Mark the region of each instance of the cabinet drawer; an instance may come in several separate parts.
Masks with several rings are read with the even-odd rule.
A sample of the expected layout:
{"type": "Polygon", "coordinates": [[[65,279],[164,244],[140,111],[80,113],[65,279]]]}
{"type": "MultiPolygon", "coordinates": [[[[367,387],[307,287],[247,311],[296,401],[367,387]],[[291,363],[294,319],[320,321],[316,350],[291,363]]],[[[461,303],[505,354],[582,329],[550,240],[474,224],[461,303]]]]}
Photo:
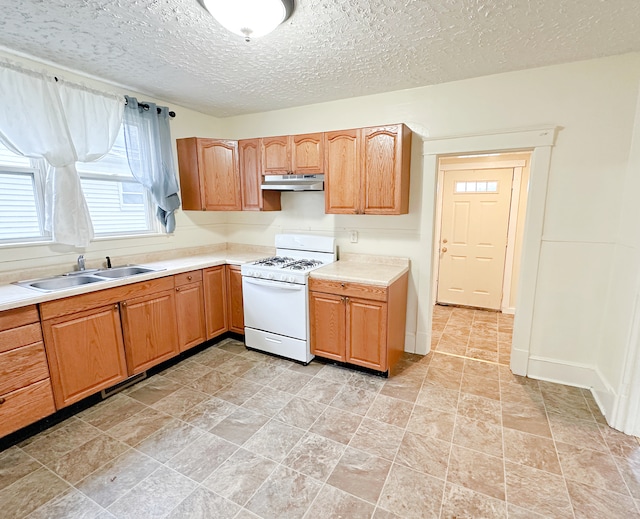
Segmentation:
{"type": "Polygon", "coordinates": [[[49,377],[48,367],[43,342],[13,349],[0,354],[0,395],[19,389],[41,380],[49,377]]]}
{"type": "Polygon", "coordinates": [[[13,349],[31,344],[42,341],[42,335],[40,323],[39,322],[3,331],[0,331],[0,353],[13,349]]]}
{"type": "Polygon", "coordinates": [[[24,307],[0,312],[0,331],[2,331],[33,323],[39,322],[39,316],[37,308],[34,304],[30,306],[24,307]]]}
{"type": "Polygon", "coordinates": [[[329,293],[349,297],[358,297],[371,300],[382,301],[387,301],[388,287],[384,286],[356,283],[344,281],[339,281],[309,278],[309,290],[313,291],[329,293]]]}
{"type": "Polygon", "coordinates": [[[0,396],[0,437],[4,436],[30,424],[55,412],[55,409],[50,379],[48,378],[23,388],[0,396]]]}
{"type": "Polygon", "coordinates": [[[192,283],[199,282],[197,281],[202,281],[202,270],[197,270],[175,275],[174,278],[175,286],[177,287],[192,283]]]}

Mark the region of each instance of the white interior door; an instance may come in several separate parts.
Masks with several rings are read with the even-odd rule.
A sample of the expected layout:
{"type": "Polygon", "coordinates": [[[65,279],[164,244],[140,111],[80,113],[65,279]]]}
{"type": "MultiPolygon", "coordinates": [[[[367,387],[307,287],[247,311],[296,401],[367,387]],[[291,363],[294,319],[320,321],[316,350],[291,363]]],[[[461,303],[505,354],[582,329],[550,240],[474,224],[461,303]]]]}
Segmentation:
{"type": "Polygon", "coordinates": [[[499,310],[501,304],[513,177],[513,168],[497,168],[444,171],[442,198],[443,202],[440,239],[440,255],[437,298],[437,302],[499,310]]]}

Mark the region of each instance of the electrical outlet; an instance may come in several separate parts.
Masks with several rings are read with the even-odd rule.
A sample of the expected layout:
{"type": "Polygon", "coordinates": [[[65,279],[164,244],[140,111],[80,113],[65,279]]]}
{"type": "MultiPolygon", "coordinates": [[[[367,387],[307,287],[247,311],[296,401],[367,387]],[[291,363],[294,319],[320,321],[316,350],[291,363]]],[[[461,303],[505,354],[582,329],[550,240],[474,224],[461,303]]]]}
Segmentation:
{"type": "Polygon", "coordinates": [[[350,242],[353,243],[357,243],[358,241],[358,232],[354,230],[355,231],[350,231],[350,242]]]}

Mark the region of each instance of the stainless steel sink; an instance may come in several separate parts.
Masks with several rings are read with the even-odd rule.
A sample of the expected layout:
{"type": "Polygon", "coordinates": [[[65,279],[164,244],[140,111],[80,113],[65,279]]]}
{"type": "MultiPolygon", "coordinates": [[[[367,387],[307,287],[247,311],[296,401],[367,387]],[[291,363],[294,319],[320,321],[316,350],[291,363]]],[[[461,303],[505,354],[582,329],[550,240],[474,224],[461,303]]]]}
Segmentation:
{"type": "Polygon", "coordinates": [[[112,279],[126,277],[143,274],[151,272],[155,272],[159,269],[153,269],[148,267],[144,267],[140,266],[130,265],[131,266],[126,266],[111,268],[112,269],[100,270],[94,274],[95,276],[112,279]]]}
{"type": "Polygon", "coordinates": [[[80,271],[76,271],[53,277],[16,282],[14,284],[35,290],[46,292],[50,292],[68,289],[89,284],[109,281],[147,273],[160,271],[165,269],[157,269],[135,265],[124,266],[107,269],[80,271]]]}
{"type": "Polygon", "coordinates": [[[44,291],[53,291],[80,286],[92,283],[103,281],[102,279],[87,275],[77,275],[75,276],[65,276],[50,278],[31,282],[19,283],[24,286],[44,291]]]}

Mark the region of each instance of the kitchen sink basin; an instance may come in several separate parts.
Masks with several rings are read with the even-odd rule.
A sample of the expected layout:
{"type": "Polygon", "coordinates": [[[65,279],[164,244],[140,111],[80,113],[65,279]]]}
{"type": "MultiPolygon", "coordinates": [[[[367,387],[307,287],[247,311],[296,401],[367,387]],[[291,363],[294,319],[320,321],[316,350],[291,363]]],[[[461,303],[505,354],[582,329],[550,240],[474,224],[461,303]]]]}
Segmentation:
{"type": "Polygon", "coordinates": [[[106,269],[85,270],[70,272],[62,275],[46,278],[15,282],[16,285],[44,292],[52,292],[100,282],[104,283],[113,280],[164,270],[135,265],[124,266],[106,269]]]}
{"type": "Polygon", "coordinates": [[[146,267],[131,265],[133,266],[129,266],[117,267],[113,268],[104,270],[100,270],[94,275],[102,278],[106,278],[113,279],[138,275],[157,271],[157,269],[146,267]]]}
{"type": "Polygon", "coordinates": [[[75,287],[102,281],[102,279],[91,276],[75,275],[77,276],[57,277],[37,281],[27,282],[23,286],[45,291],[52,291],[75,287]]]}

